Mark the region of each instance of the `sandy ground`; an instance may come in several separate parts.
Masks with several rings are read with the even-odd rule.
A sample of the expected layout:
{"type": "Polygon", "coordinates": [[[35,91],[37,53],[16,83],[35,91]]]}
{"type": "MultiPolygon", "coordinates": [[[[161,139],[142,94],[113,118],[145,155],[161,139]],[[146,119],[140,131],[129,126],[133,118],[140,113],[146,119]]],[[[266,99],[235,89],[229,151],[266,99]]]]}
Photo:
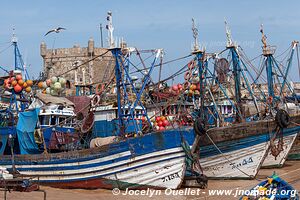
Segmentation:
{"type": "MultiPolygon", "coordinates": [[[[249,189],[257,184],[261,180],[272,174],[275,171],[281,177],[294,186],[295,189],[300,190],[300,161],[288,161],[283,168],[277,169],[261,169],[258,175],[255,180],[209,180],[209,184],[208,189],[203,190],[191,189],[187,188],[179,191],[153,191],[157,193],[150,197],[150,193],[142,195],[123,195],[125,191],[121,191],[121,194],[113,195],[111,190],[86,190],[72,189],[74,190],[59,189],[47,187],[40,187],[45,190],[47,194],[47,200],[108,200],[116,200],[120,199],[124,200],[157,199],[161,200],[165,199],[182,200],[221,200],[239,199],[234,196],[237,190],[249,189]],[[215,189],[232,190],[232,194],[219,196],[215,195],[209,195],[209,190],[213,190],[215,189]],[[168,194],[172,192],[178,194],[168,194]],[[193,190],[194,194],[190,191],[193,190]],[[178,193],[182,191],[182,194],[178,193]]],[[[7,200],[43,200],[43,193],[37,192],[25,193],[15,192],[7,193],[7,200]]],[[[0,199],[4,199],[4,193],[2,192],[0,199]]]]}

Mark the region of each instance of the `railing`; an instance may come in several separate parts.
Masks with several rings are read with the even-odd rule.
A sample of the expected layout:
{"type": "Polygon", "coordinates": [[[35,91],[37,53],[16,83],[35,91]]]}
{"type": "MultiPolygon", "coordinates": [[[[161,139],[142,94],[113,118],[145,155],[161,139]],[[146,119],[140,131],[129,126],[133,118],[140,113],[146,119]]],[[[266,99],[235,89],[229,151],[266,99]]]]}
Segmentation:
{"type": "Polygon", "coordinates": [[[276,50],[276,46],[272,46],[268,45],[269,46],[263,47],[263,55],[273,55],[274,54],[276,50]]]}

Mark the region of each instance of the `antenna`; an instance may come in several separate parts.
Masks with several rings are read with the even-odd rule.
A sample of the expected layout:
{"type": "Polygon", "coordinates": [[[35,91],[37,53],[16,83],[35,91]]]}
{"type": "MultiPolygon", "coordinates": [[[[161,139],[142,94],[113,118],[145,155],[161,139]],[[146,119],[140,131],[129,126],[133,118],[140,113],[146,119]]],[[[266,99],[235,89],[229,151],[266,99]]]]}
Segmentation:
{"type": "Polygon", "coordinates": [[[11,41],[13,43],[17,43],[17,39],[18,40],[15,33],[15,28],[13,28],[13,33],[11,41]]]}
{"type": "Polygon", "coordinates": [[[260,31],[262,35],[262,39],[261,40],[263,44],[263,47],[266,48],[267,46],[267,39],[266,41],[267,38],[265,34],[264,35],[263,24],[261,24],[260,29],[260,31]]]}
{"type": "Polygon", "coordinates": [[[231,36],[231,31],[227,22],[225,18],[224,20],[225,26],[226,35],[227,39],[227,47],[229,47],[233,46],[233,44],[231,36]]]}
{"type": "Polygon", "coordinates": [[[198,37],[198,29],[196,27],[194,18],[192,18],[192,27],[194,42],[194,47],[193,45],[194,51],[198,51],[199,50],[198,37]]]}
{"type": "Polygon", "coordinates": [[[113,12],[109,11],[107,13],[107,19],[108,25],[107,23],[106,28],[108,31],[108,47],[110,48],[114,48],[115,46],[115,42],[113,36],[114,26],[113,28],[112,21],[112,13],[113,12]]]}
{"type": "Polygon", "coordinates": [[[103,35],[102,31],[103,27],[102,28],[102,23],[100,23],[100,40],[101,44],[100,42],[102,49],[103,47],[103,35]]]}

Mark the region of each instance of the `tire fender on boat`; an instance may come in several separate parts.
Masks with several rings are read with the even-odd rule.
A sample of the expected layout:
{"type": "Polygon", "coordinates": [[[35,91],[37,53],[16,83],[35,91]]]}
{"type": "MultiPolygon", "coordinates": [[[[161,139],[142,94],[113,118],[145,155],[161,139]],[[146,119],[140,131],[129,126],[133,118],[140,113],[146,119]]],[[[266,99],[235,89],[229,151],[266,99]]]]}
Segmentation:
{"type": "Polygon", "coordinates": [[[290,122],[290,117],[288,113],[286,113],[288,112],[282,109],[279,109],[276,114],[275,119],[277,123],[280,128],[287,128],[290,122]]]}
{"type": "Polygon", "coordinates": [[[196,134],[199,135],[204,135],[206,132],[207,131],[205,127],[205,123],[199,118],[195,120],[194,125],[194,129],[196,134]]]}

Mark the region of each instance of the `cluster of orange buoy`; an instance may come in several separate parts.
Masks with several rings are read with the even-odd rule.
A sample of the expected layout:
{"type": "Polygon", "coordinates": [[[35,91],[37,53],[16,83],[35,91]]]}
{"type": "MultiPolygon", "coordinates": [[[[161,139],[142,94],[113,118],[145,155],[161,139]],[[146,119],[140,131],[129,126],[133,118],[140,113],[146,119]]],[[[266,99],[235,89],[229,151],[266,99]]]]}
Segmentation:
{"type": "Polygon", "coordinates": [[[66,80],[64,78],[60,77],[53,77],[50,79],[45,80],[47,81],[42,81],[38,83],[38,88],[42,90],[42,93],[46,94],[50,94],[55,96],[59,95],[59,93],[63,90],[64,90],[66,84],[66,80]]]}
{"type": "Polygon", "coordinates": [[[200,94],[199,90],[200,92],[200,83],[194,83],[192,84],[188,83],[184,85],[181,84],[173,85],[170,89],[172,93],[178,94],[182,91],[184,90],[184,94],[188,95],[189,96],[198,95],[200,94]]]}
{"type": "Polygon", "coordinates": [[[200,83],[196,83],[198,84],[192,84],[185,90],[185,94],[190,95],[188,96],[199,95],[200,93],[200,83]]]}
{"type": "Polygon", "coordinates": [[[155,118],[154,127],[158,130],[165,130],[170,124],[168,120],[165,116],[158,116],[155,118]]]}
{"type": "Polygon", "coordinates": [[[183,86],[184,85],[178,84],[177,85],[173,85],[170,89],[172,93],[178,94],[184,89],[183,86]]]}
{"type": "Polygon", "coordinates": [[[30,93],[32,89],[31,88],[32,84],[33,86],[33,81],[31,80],[24,81],[21,74],[17,74],[16,76],[13,76],[4,80],[4,88],[8,90],[13,89],[16,94],[21,93],[23,90],[24,88],[25,92],[30,93]]]}

